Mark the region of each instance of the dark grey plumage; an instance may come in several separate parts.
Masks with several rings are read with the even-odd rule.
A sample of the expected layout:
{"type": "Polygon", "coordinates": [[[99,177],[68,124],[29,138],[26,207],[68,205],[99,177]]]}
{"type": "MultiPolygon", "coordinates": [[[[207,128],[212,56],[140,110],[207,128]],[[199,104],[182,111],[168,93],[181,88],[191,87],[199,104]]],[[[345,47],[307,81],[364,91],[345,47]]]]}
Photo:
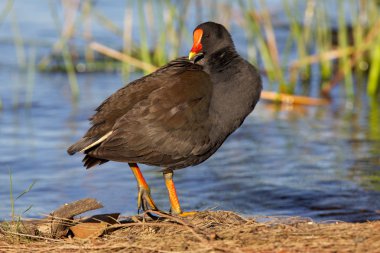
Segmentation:
{"type": "Polygon", "coordinates": [[[71,155],[80,151],[85,152],[84,165],[88,168],[111,160],[114,161],[141,163],[173,169],[177,169],[201,163],[212,155],[222,144],[227,137],[240,126],[246,117],[254,108],[260,96],[261,88],[261,79],[256,69],[237,54],[230,36],[224,27],[215,23],[209,22],[196,27],[203,29],[204,33],[202,43],[204,51],[203,58],[194,63],[184,58],[176,59],[153,73],[135,81],[122,88],[108,98],[96,109],[96,113],[90,119],[92,126],[81,140],[71,146],[68,151],[71,155]]]}

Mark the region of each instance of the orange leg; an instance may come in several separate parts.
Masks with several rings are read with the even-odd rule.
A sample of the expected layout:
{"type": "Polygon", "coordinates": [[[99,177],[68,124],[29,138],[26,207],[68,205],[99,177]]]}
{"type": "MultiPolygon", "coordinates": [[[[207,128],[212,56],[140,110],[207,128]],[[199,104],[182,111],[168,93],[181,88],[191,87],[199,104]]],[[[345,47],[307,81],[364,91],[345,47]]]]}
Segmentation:
{"type": "Polygon", "coordinates": [[[165,181],[166,186],[168,191],[169,198],[171,206],[171,212],[175,214],[182,214],[182,211],[179,202],[175,186],[173,180],[173,172],[172,170],[168,170],[163,173],[165,181]]]}
{"type": "Polygon", "coordinates": [[[171,170],[165,170],[163,173],[165,181],[166,186],[168,191],[169,198],[171,206],[171,213],[183,217],[195,215],[197,213],[196,211],[184,212],[182,210],[179,202],[178,197],[173,179],[173,171],[171,170]]]}
{"type": "Polygon", "coordinates": [[[158,211],[158,209],[155,204],[152,198],[150,193],[150,189],[141,171],[136,163],[129,163],[129,165],[137,181],[138,189],[138,210],[142,210],[141,209],[144,211],[151,209],[149,210],[154,210],[158,211]]]}

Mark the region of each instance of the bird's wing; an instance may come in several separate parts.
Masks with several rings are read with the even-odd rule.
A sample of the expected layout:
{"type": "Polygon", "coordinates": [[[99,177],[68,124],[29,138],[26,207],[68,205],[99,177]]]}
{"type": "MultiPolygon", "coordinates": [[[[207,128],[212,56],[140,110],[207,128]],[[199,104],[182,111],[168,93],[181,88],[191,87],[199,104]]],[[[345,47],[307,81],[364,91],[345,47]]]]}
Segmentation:
{"type": "Polygon", "coordinates": [[[115,124],[116,120],[123,116],[128,111],[137,103],[142,100],[146,99],[149,93],[158,88],[157,83],[149,82],[152,76],[146,76],[123,87],[106,99],[100,106],[96,108],[96,113],[89,119],[92,125],[83,137],[78,141],[68,148],[68,153],[72,155],[77,152],[82,152],[92,147],[97,145],[104,140],[104,137],[109,136],[110,132],[115,124]]]}
{"type": "Polygon", "coordinates": [[[183,72],[183,69],[199,72],[201,67],[193,64],[183,58],[179,58],[170,62],[166,65],[151,74],[136,80],[121,88],[105,100],[101,105],[96,108],[96,112],[90,119],[92,125],[83,137],[78,141],[68,148],[68,153],[72,155],[77,152],[83,152],[98,145],[106,139],[104,138],[109,137],[116,122],[120,118],[140,102],[146,100],[151,93],[161,87],[163,80],[167,77],[183,72]]]}
{"type": "Polygon", "coordinates": [[[112,133],[95,149],[89,152],[89,155],[109,160],[139,162],[158,165],[168,165],[174,161],[178,161],[192,155],[196,156],[204,153],[208,147],[210,127],[208,123],[210,101],[212,93],[212,86],[209,75],[199,69],[184,69],[174,74],[158,76],[149,82],[159,82],[160,88],[153,90],[148,96],[137,103],[120,118],[116,122],[112,129],[112,133]]]}

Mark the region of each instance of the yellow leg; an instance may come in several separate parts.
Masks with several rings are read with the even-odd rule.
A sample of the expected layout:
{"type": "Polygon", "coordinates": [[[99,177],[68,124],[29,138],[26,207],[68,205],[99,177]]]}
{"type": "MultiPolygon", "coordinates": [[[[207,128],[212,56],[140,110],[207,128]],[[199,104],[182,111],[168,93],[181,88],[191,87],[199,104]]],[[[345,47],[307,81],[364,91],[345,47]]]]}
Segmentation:
{"type": "Polygon", "coordinates": [[[138,210],[144,210],[142,211],[151,210],[158,210],[152,198],[150,193],[150,189],[141,171],[136,163],[129,163],[129,165],[136,179],[138,187],[138,210]]]}
{"type": "Polygon", "coordinates": [[[171,212],[175,214],[181,214],[182,212],[179,202],[178,197],[173,179],[173,172],[172,170],[168,170],[163,173],[165,181],[166,186],[168,191],[169,198],[171,206],[171,212]]]}
{"type": "Polygon", "coordinates": [[[167,170],[163,173],[165,181],[165,182],[168,192],[170,202],[171,206],[171,211],[172,213],[183,217],[187,216],[191,216],[197,213],[193,211],[189,212],[183,212],[180,206],[179,202],[178,197],[173,179],[173,171],[171,170],[167,170]]]}

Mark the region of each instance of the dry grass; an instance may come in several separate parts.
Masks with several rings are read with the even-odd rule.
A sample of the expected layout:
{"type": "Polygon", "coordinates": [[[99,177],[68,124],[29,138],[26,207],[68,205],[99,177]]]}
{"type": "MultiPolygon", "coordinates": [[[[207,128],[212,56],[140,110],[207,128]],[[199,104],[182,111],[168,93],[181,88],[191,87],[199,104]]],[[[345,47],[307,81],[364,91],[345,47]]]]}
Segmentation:
{"type": "Polygon", "coordinates": [[[85,239],[65,238],[67,239],[34,238],[14,240],[15,235],[4,231],[0,232],[0,252],[127,252],[284,252],[380,252],[380,221],[361,223],[315,223],[310,220],[295,217],[287,218],[269,218],[265,221],[259,222],[252,218],[244,218],[232,212],[220,211],[206,211],[187,218],[178,218],[164,215],[163,220],[155,221],[147,217],[144,221],[133,216],[133,221],[118,223],[109,227],[108,232],[100,237],[85,239]]]}

